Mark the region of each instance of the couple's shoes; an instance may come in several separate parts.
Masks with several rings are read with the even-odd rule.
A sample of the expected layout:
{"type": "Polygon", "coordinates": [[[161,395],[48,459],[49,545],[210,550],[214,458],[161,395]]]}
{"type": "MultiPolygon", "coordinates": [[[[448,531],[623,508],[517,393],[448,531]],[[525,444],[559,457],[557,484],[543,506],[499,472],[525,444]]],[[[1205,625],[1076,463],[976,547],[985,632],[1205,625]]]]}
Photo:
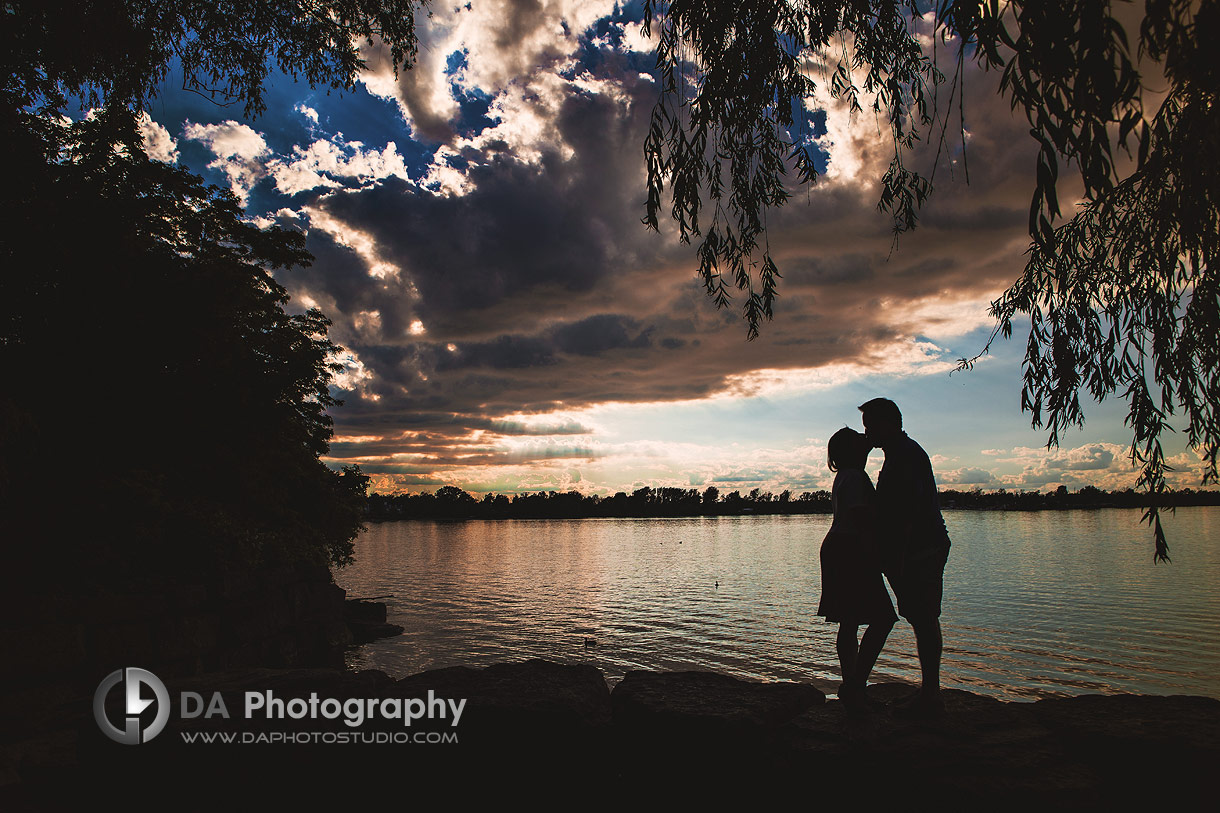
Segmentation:
{"type": "Polygon", "coordinates": [[[838,697],[844,704],[849,714],[854,715],[869,713],[883,713],[886,708],[885,704],[868,697],[865,689],[865,685],[859,684],[841,683],[838,692],[838,697]]]}
{"type": "Polygon", "coordinates": [[[940,693],[929,694],[919,691],[910,696],[889,704],[883,703],[867,696],[865,685],[844,683],[839,686],[838,696],[851,716],[869,713],[887,713],[897,720],[926,720],[939,718],[945,714],[944,702],[940,693]]]}

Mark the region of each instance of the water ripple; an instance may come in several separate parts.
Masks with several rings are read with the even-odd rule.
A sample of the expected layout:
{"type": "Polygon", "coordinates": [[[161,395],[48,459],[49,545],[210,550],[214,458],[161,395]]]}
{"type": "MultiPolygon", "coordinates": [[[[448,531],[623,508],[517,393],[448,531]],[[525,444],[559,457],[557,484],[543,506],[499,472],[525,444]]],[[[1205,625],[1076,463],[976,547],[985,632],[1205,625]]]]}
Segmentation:
{"type": "MultiPolygon", "coordinates": [[[[352,650],[350,664],[401,676],[441,666],[486,664],[529,657],[595,664],[614,682],[631,669],[710,669],[750,679],[837,681],[834,626],[815,616],[820,588],[818,546],[830,522],[828,516],[645,520],[402,522],[375,524],[356,541],[356,564],[338,572],[335,579],[353,595],[387,595],[389,621],[406,627],[406,634],[352,650]]],[[[1111,510],[1057,513],[945,512],[954,546],[946,574],[944,683],[1011,699],[1084,692],[1188,693],[1220,696],[1220,542],[1220,508],[1181,509],[1168,520],[1175,558],[1172,566],[1151,566],[1138,511],[1111,510]]],[[[919,679],[910,628],[900,621],[877,664],[878,678],[919,679]]]]}

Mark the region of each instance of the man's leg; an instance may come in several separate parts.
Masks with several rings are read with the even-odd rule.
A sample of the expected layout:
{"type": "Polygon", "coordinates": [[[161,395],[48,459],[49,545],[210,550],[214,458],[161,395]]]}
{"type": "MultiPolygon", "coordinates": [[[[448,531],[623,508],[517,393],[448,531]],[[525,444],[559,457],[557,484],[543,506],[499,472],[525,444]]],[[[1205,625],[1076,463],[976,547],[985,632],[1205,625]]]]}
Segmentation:
{"type": "Polygon", "coordinates": [[[890,580],[899,601],[899,611],[911,624],[915,635],[921,670],[921,689],[906,706],[896,710],[897,715],[915,717],[938,716],[944,709],[940,688],[940,669],[943,646],[942,629],[939,621],[943,583],[944,559],[907,567],[899,580],[890,580]]]}
{"type": "Polygon", "coordinates": [[[930,698],[939,696],[940,686],[940,667],[943,644],[943,638],[939,618],[930,618],[911,622],[916,639],[918,656],[921,670],[921,695],[930,698]]]}

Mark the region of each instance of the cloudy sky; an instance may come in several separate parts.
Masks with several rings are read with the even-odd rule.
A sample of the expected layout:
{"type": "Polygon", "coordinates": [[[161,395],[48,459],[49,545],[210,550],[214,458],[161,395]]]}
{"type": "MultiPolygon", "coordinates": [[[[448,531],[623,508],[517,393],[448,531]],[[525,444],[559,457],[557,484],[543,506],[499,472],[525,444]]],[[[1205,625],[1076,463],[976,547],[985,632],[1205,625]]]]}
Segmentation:
{"type": "MultiPolygon", "coordinates": [[[[957,358],[978,353],[991,330],[986,307],[1021,270],[1035,151],[1027,130],[995,93],[995,76],[967,74],[966,149],[943,151],[920,227],[893,247],[889,219],[876,211],[877,183],[889,159],[886,134],[871,114],[854,116],[829,97],[809,101],[809,120],[826,158],[826,174],[769,219],[769,241],[783,276],[774,320],[750,343],[737,309],[718,311],[701,289],[693,253],[665,223],[661,235],[644,230],[643,136],[657,93],[652,43],[641,35],[641,6],[594,0],[475,0],[461,7],[433,4],[431,19],[421,19],[419,64],[395,80],[386,54],[367,48],[368,68],[354,92],[337,93],[273,77],[264,115],[254,121],[179,89],[182,77],[171,74],[144,123],[148,152],[231,188],[256,220],[305,230],[314,265],[278,274],[298,309],[318,305],[333,321],[332,338],[345,347],[330,465],[358,462],[380,492],[431,490],[450,483],[476,493],[574,489],[601,494],[651,485],[800,491],[830,486],[824,443],[843,424],[859,428],[858,404],[880,394],[900,403],[908,432],[930,452],[942,487],[1030,489],[1134,486],[1122,401],[1091,406],[1087,424],[1050,452],[1019,406],[1023,334],[1000,344],[972,371],[951,374],[957,358]]],[[[1171,437],[1175,486],[1198,486],[1199,459],[1171,437]]],[[[914,159],[930,172],[931,151],[914,159]]]]}

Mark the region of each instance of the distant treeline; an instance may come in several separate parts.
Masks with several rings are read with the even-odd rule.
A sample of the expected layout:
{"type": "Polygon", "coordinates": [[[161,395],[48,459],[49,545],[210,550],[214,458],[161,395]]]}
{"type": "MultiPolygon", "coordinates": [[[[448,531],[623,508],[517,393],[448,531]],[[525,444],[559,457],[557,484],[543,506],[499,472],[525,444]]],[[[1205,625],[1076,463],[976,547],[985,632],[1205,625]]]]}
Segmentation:
{"type": "MultiPolygon", "coordinates": [[[[713,486],[705,489],[657,488],[643,487],[629,494],[621,491],[612,496],[585,495],[575,491],[524,493],[511,496],[487,494],[480,500],[458,487],[445,486],[433,493],[386,495],[371,493],[367,503],[367,518],[374,520],[405,519],[504,519],[625,517],[678,517],[765,514],[822,514],[832,512],[830,491],[821,490],[794,495],[786,490],[776,494],[755,489],[745,494],[735,490],[723,495],[713,486]]],[[[941,507],[972,510],[1056,510],[1146,506],[1147,495],[1131,489],[1109,492],[1088,486],[1072,493],[1062,486],[1054,492],[1010,492],[1002,489],[994,492],[945,490],[940,491],[941,507]]],[[[1165,506],[1220,505],[1220,491],[1185,489],[1164,494],[1160,503],[1165,506]]]]}

